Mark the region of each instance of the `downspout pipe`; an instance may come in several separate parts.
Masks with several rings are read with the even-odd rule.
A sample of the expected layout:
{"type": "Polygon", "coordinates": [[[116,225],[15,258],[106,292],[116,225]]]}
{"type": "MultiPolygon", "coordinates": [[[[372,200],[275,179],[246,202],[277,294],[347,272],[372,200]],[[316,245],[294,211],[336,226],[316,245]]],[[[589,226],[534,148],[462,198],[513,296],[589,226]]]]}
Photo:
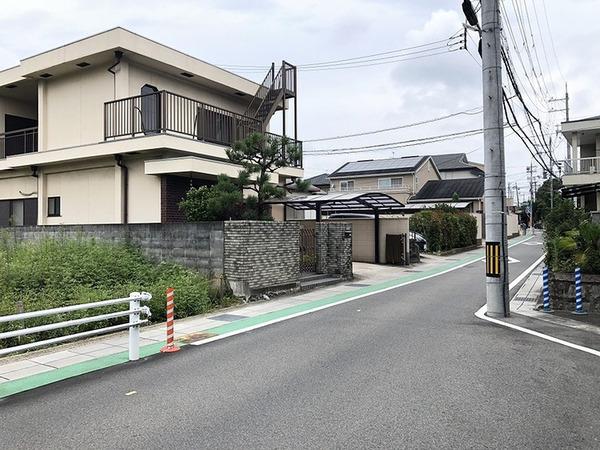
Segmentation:
{"type": "Polygon", "coordinates": [[[117,49],[114,53],[116,61],[106,70],[109,72],[113,75],[113,94],[115,101],[116,99],[116,71],[114,70],[120,63],[123,56],[123,52],[117,49]]]}
{"type": "Polygon", "coordinates": [[[122,155],[115,155],[115,159],[117,166],[121,168],[123,173],[123,192],[122,196],[123,204],[123,223],[128,225],[128,186],[129,182],[128,171],[128,167],[123,164],[123,160],[122,155]]]}

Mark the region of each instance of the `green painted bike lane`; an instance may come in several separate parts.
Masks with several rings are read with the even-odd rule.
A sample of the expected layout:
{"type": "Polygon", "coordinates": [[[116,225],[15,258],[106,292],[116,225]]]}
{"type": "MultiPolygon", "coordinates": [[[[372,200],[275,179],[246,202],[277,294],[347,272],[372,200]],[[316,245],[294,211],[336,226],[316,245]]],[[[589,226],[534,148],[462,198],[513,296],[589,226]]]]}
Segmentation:
{"type": "MultiPolygon", "coordinates": [[[[394,279],[330,296],[317,300],[248,318],[200,331],[213,336],[205,342],[237,334],[286,319],[295,317],[388,290],[434,277],[460,268],[482,259],[483,255],[483,248],[475,253],[455,261],[449,262],[422,272],[408,274],[394,279]]],[[[0,383],[0,399],[16,394],[70,378],[128,362],[128,350],[115,354],[96,358],[92,360],[79,363],[11,381],[0,383]]],[[[158,354],[163,346],[163,341],[140,347],[140,357],[143,358],[158,354]]],[[[512,239],[509,248],[531,239],[533,235],[512,239]]]]}

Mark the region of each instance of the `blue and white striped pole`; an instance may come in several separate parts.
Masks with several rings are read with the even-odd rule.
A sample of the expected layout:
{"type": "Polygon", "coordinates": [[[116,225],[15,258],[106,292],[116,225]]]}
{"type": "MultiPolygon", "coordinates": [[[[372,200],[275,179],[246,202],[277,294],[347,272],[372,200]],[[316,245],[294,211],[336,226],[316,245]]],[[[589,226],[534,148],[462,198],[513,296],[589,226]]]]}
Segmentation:
{"type": "Polygon", "coordinates": [[[588,314],[583,310],[582,288],[581,283],[582,281],[581,270],[578,266],[575,269],[575,288],[576,304],[574,314],[588,314]]]}
{"type": "Polygon", "coordinates": [[[550,306],[549,283],[549,271],[548,267],[544,267],[543,272],[543,311],[546,312],[552,312],[550,306]]]}

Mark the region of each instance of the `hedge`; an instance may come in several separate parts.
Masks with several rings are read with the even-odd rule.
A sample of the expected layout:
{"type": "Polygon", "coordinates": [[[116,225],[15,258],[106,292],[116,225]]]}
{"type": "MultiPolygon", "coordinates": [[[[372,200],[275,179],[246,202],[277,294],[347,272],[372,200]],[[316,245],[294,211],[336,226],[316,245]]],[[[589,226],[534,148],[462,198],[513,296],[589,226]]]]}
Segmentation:
{"type": "Polygon", "coordinates": [[[475,245],[477,242],[477,222],[475,218],[468,214],[445,208],[438,208],[431,210],[414,213],[410,219],[410,229],[423,235],[427,241],[428,250],[432,252],[438,252],[475,245]]]}

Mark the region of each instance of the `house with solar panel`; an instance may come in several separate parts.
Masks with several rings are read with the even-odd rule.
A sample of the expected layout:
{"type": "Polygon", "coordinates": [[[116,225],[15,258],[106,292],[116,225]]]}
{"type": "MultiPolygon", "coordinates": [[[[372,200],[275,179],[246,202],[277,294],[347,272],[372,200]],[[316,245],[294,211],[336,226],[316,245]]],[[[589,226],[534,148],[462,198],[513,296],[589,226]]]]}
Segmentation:
{"type": "Polygon", "coordinates": [[[431,156],[407,156],[407,157],[383,159],[364,160],[352,162],[348,162],[329,175],[330,183],[330,192],[383,192],[404,204],[423,187],[429,180],[440,180],[442,177],[431,156]]]}

